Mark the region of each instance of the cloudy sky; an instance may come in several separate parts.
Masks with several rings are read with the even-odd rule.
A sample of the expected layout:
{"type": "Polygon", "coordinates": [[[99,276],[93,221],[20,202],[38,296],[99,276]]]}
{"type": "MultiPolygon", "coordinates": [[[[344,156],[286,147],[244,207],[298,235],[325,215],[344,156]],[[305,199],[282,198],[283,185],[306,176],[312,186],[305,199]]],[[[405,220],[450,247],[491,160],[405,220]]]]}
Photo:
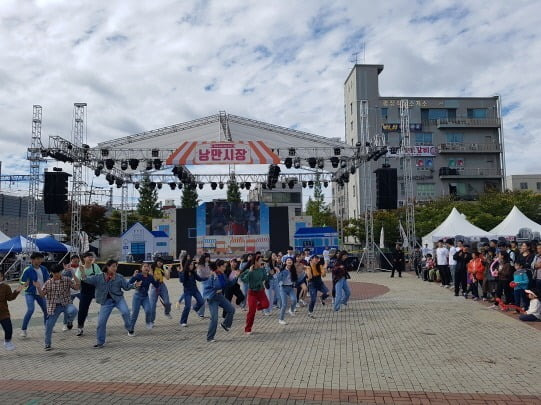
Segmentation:
{"type": "Polygon", "coordinates": [[[541,3],[537,1],[504,0],[467,2],[433,0],[372,2],[364,1],[255,1],[239,0],[219,1],[101,1],[83,2],[42,0],[38,1],[1,0],[0,5],[0,155],[3,174],[25,173],[28,165],[24,159],[31,134],[32,104],[43,105],[43,136],[58,135],[70,138],[73,102],[88,102],[88,143],[92,145],[110,139],[214,114],[221,110],[234,114],[331,137],[344,135],[343,108],[343,83],[352,66],[353,54],[359,52],[358,62],[386,65],[379,82],[382,96],[502,96],[508,173],[540,172],[539,151],[535,146],[540,136],[541,52],[540,27],[541,3]]]}

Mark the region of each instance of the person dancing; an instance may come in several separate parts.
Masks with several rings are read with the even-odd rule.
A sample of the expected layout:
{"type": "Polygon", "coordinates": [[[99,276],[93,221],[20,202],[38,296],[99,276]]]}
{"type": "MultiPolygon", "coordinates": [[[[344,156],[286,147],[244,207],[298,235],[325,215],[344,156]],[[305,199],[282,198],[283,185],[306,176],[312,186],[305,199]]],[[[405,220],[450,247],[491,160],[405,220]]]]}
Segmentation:
{"type": "Polygon", "coordinates": [[[321,279],[326,276],[326,266],[322,266],[320,263],[320,258],[316,255],[312,255],[309,260],[309,264],[306,268],[306,273],[308,282],[308,286],[310,295],[310,302],[309,306],[308,315],[311,318],[315,318],[313,313],[317,298],[317,293],[319,290],[322,294],[321,297],[321,301],[322,305],[325,305],[325,301],[329,296],[327,288],[321,279]]]}
{"type": "Polygon", "coordinates": [[[285,316],[288,299],[290,300],[290,308],[288,312],[290,316],[294,316],[294,313],[297,301],[294,287],[297,280],[296,267],[295,269],[293,258],[288,257],[285,262],[283,268],[277,273],[276,277],[279,287],[281,303],[279,322],[282,326],[287,324],[284,318],[285,316]]]}
{"type": "Polygon", "coordinates": [[[152,274],[159,287],[151,286],[149,292],[149,297],[151,306],[152,322],[154,324],[156,317],[156,310],[158,297],[160,297],[164,306],[164,312],[166,317],[170,319],[172,318],[170,314],[171,306],[169,295],[165,280],[169,280],[170,276],[169,270],[165,269],[163,259],[157,257],[152,268],[152,274]]]}
{"type": "Polygon", "coordinates": [[[100,268],[95,262],[95,255],[91,252],[87,252],[82,255],[83,263],[76,272],[76,276],[80,281],[79,309],[77,319],[78,327],[77,336],[82,336],[84,332],[84,326],[92,300],[95,298],[95,287],[85,281],[82,275],[83,271],[87,277],[103,274],[100,268]]]}
{"type": "Polygon", "coordinates": [[[248,293],[247,297],[248,305],[248,312],[246,317],[245,334],[247,335],[251,335],[255,317],[256,310],[262,310],[269,307],[269,301],[265,292],[264,284],[268,277],[267,272],[263,265],[262,256],[256,256],[254,264],[247,270],[244,271],[241,275],[242,282],[248,285],[248,293]]]}
{"type": "Polygon", "coordinates": [[[182,327],[186,327],[190,310],[192,305],[192,296],[196,301],[196,306],[194,307],[194,311],[198,312],[201,307],[204,306],[204,301],[197,287],[197,281],[203,282],[207,279],[202,278],[197,274],[196,267],[196,260],[191,260],[184,264],[179,270],[179,279],[183,286],[184,290],[183,296],[185,304],[180,320],[180,324],[182,327]]]}
{"type": "Polygon", "coordinates": [[[131,326],[128,332],[128,336],[132,337],[135,336],[134,328],[137,321],[140,309],[142,306],[145,313],[146,329],[152,329],[153,326],[151,305],[148,292],[151,285],[159,289],[159,284],[150,273],[150,263],[143,263],[140,270],[137,270],[133,276],[129,281],[130,285],[136,282],[141,282],[140,286],[136,289],[132,299],[132,305],[131,326]]]}

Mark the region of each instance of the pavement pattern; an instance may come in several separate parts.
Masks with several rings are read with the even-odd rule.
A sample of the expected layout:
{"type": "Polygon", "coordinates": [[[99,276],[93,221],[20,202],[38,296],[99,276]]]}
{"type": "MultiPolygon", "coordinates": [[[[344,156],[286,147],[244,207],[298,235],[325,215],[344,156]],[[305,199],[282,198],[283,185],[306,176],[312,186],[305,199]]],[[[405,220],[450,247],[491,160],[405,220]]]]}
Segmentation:
{"type": "MultiPolygon", "coordinates": [[[[218,328],[215,344],[206,342],[207,320],[200,320],[192,311],[187,329],[179,326],[180,309],[173,309],[174,320],[167,319],[159,306],[155,329],[144,329],[144,315],[140,313],[135,337],[128,337],[122,326],[120,314],[114,310],[109,321],[107,343],[103,349],[93,349],[98,305],[92,304],[84,336],[76,337],[75,330],[63,332],[60,320],[53,335],[53,351],[43,351],[43,327],[41,311],[37,309],[30,325],[27,338],[18,337],[25,308],[24,300],[20,297],[10,305],[14,327],[15,352],[7,352],[0,347],[0,404],[124,403],[135,404],[158,403],[236,404],[405,403],[428,404],[541,404],[541,360],[540,329],[518,321],[515,316],[488,309],[486,305],[454,296],[450,290],[419,280],[411,274],[393,278],[383,273],[353,273],[351,283],[354,297],[343,311],[335,313],[329,303],[323,307],[318,300],[314,319],[307,318],[306,308],[299,308],[295,317],[286,316],[287,325],[278,325],[278,311],[274,309],[271,317],[257,313],[253,335],[247,337],[243,332],[245,313],[238,308],[231,332],[218,328]]],[[[173,302],[181,294],[181,286],[177,280],[169,280],[168,286],[173,302]]],[[[132,291],[125,294],[130,307],[132,291]]]]}

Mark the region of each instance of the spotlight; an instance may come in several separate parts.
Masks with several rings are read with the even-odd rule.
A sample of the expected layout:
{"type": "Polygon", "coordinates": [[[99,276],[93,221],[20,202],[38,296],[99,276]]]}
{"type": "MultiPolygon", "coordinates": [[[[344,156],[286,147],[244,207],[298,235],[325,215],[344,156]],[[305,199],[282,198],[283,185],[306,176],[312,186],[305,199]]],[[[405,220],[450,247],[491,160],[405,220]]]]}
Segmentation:
{"type": "Polygon", "coordinates": [[[148,161],[146,162],[146,166],[145,170],[147,171],[152,170],[153,164],[152,166],[152,161],[148,161]]]}
{"type": "Polygon", "coordinates": [[[85,149],[89,149],[90,147],[90,146],[86,144],[82,144],[82,148],[85,149]]]}
{"type": "Polygon", "coordinates": [[[115,182],[117,187],[117,188],[121,188],[124,182],[123,181],[121,178],[116,178],[115,182]]]}
{"type": "Polygon", "coordinates": [[[160,170],[162,163],[163,162],[159,159],[154,159],[153,161],[153,165],[156,170],[160,170]]]}
{"type": "Polygon", "coordinates": [[[317,165],[319,169],[323,169],[325,164],[323,158],[318,158],[317,161],[317,165]]]}
{"type": "Polygon", "coordinates": [[[112,170],[113,168],[115,163],[113,159],[106,159],[105,162],[105,166],[108,170],[112,170]]]}
{"type": "Polygon", "coordinates": [[[309,188],[313,188],[314,186],[314,182],[312,181],[308,181],[308,186],[309,188]]]}
{"type": "Polygon", "coordinates": [[[264,183],[262,183],[262,187],[263,189],[267,189],[267,185],[264,183]]]}
{"type": "Polygon", "coordinates": [[[347,161],[344,159],[343,158],[340,162],[341,169],[342,168],[346,168],[347,166],[347,161]]]}
{"type": "Polygon", "coordinates": [[[341,148],[334,148],[334,154],[335,156],[339,156],[341,153],[341,148]]]}
{"type": "Polygon", "coordinates": [[[302,187],[305,188],[306,188],[307,184],[306,181],[302,181],[302,187]]]}
{"type": "Polygon", "coordinates": [[[295,184],[294,180],[290,180],[288,183],[288,187],[291,189],[295,188],[294,187],[294,183],[295,184]]]}
{"type": "Polygon", "coordinates": [[[300,158],[296,157],[293,162],[294,166],[295,169],[299,169],[301,166],[300,158]]]}
{"type": "Polygon", "coordinates": [[[98,169],[103,170],[104,166],[104,162],[100,160],[99,162],[98,160],[97,167],[98,169]]]}
{"type": "Polygon", "coordinates": [[[281,183],[283,189],[287,188],[286,187],[286,183],[284,182],[281,183]]]}
{"type": "Polygon", "coordinates": [[[154,182],[150,182],[149,185],[151,190],[154,190],[156,187],[156,183],[154,182]]]}
{"type": "Polygon", "coordinates": [[[381,157],[387,154],[388,151],[386,147],[383,148],[375,154],[374,159],[374,161],[376,161],[381,157]]]}
{"type": "Polygon", "coordinates": [[[100,176],[101,172],[101,169],[97,168],[96,168],[94,172],[96,177],[100,176]]]}
{"type": "Polygon", "coordinates": [[[169,185],[171,190],[175,190],[177,185],[175,182],[170,182],[169,185]]]}
{"type": "Polygon", "coordinates": [[[316,166],[316,162],[317,162],[316,158],[312,157],[311,157],[307,159],[308,165],[309,163],[310,168],[315,168],[316,166]]]}
{"type": "Polygon", "coordinates": [[[127,170],[128,166],[128,162],[124,160],[122,161],[121,162],[121,166],[120,166],[123,171],[127,170]]]}
{"type": "Polygon", "coordinates": [[[108,173],[106,176],[106,180],[108,181],[109,185],[113,185],[115,181],[115,176],[111,175],[113,174],[108,173]]]}
{"type": "Polygon", "coordinates": [[[139,160],[137,159],[130,159],[129,161],[129,165],[132,170],[136,170],[137,169],[139,164],[139,160]]]}
{"type": "Polygon", "coordinates": [[[198,186],[200,190],[202,190],[204,185],[204,183],[199,183],[198,186]]]}
{"type": "Polygon", "coordinates": [[[330,160],[331,164],[333,168],[337,168],[339,163],[339,159],[336,157],[331,157],[330,160]]]}
{"type": "Polygon", "coordinates": [[[345,172],[341,175],[341,179],[344,183],[348,183],[349,181],[349,174],[347,171],[345,172]]]}
{"type": "Polygon", "coordinates": [[[224,183],[223,182],[219,182],[219,189],[223,189],[224,187],[224,183]]]}
{"type": "Polygon", "coordinates": [[[137,189],[139,189],[140,185],[139,182],[135,182],[134,184],[134,188],[137,189]]]}
{"type": "Polygon", "coordinates": [[[353,164],[350,168],[350,172],[352,175],[355,174],[356,170],[355,164],[354,166],[353,164]]]}
{"type": "Polygon", "coordinates": [[[251,183],[249,182],[245,182],[245,186],[247,190],[250,190],[251,186],[251,183]]]}
{"type": "Polygon", "coordinates": [[[106,157],[109,155],[109,150],[105,149],[101,149],[101,156],[106,157]]]}
{"type": "Polygon", "coordinates": [[[328,186],[328,181],[324,181],[323,184],[326,189],[328,186]]]}
{"type": "Polygon", "coordinates": [[[337,184],[341,187],[345,186],[344,185],[344,182],[343,181],[340,177],[337,181],[337,184]]]}
{"type": "Polygon", "coordinates": [[[289,156],[295,156],[296,152],[295,148],[289,148],[288,153],[289,156]]]}
{"type": "Polygon", "coordinates": [[[293,161],[291,157],[287,157],[286,159],[285,157],[284,163],[286,168],[290,169],[292,166],[293,161]]]}
{"type": "Polygon", "coordinates": [[[179,174],[178,173],[178,166],[174,166],[172,170],[172,173],[175,175],[179,174]]]}
{"type": "Polygon", "coordinates": [[[161,182],[159,182],[158,184],[157,182],[157,187],[158,189],[162,189],[162,185],[163,186],[161,182]]]}
{"type": "Polygon", "coordinates": [[[151,156],[155,158],[159,157],[159,150],[157,149],[152,149],[151,154],[151,156]]]}
{"type": "Polygon", "coordinates": [[[178,184],[178,189],[182,189],[183,185],[182,181],[181,183],[180,181],[178,184]]]}
{"type": "Polygon", "coordinates": [[[245,184],[244,183],[240,183],[240,188],[243,189],[245,188],[245,184]]]}
{"type": "Polygon", "coordinates": [[[211,188],[212,190],[216,190],[217,186],[217,183],[215,182],[211,182],[211,188]]]}

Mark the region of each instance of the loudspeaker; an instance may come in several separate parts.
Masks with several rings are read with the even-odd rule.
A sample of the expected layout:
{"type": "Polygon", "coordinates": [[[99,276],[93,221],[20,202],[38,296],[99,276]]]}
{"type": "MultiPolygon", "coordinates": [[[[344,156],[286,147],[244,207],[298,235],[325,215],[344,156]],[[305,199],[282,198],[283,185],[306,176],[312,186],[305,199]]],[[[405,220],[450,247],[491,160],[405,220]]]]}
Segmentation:
{"type": "Polygon", "coordinates": [[[379,168],[375,171],[376,175],[376,199],[377,209],[397,209],[397,204],[398,189],[397,180],[397,168],[385,168],[379,168]]]}
{"type": "Polygon", "coordinates": [[[45,214],[65,214],[68,210],[68,180],[69,174],[64,172],[45,172],[44,187],[43,193],[44,197],[44,208],[45,214]]]}

